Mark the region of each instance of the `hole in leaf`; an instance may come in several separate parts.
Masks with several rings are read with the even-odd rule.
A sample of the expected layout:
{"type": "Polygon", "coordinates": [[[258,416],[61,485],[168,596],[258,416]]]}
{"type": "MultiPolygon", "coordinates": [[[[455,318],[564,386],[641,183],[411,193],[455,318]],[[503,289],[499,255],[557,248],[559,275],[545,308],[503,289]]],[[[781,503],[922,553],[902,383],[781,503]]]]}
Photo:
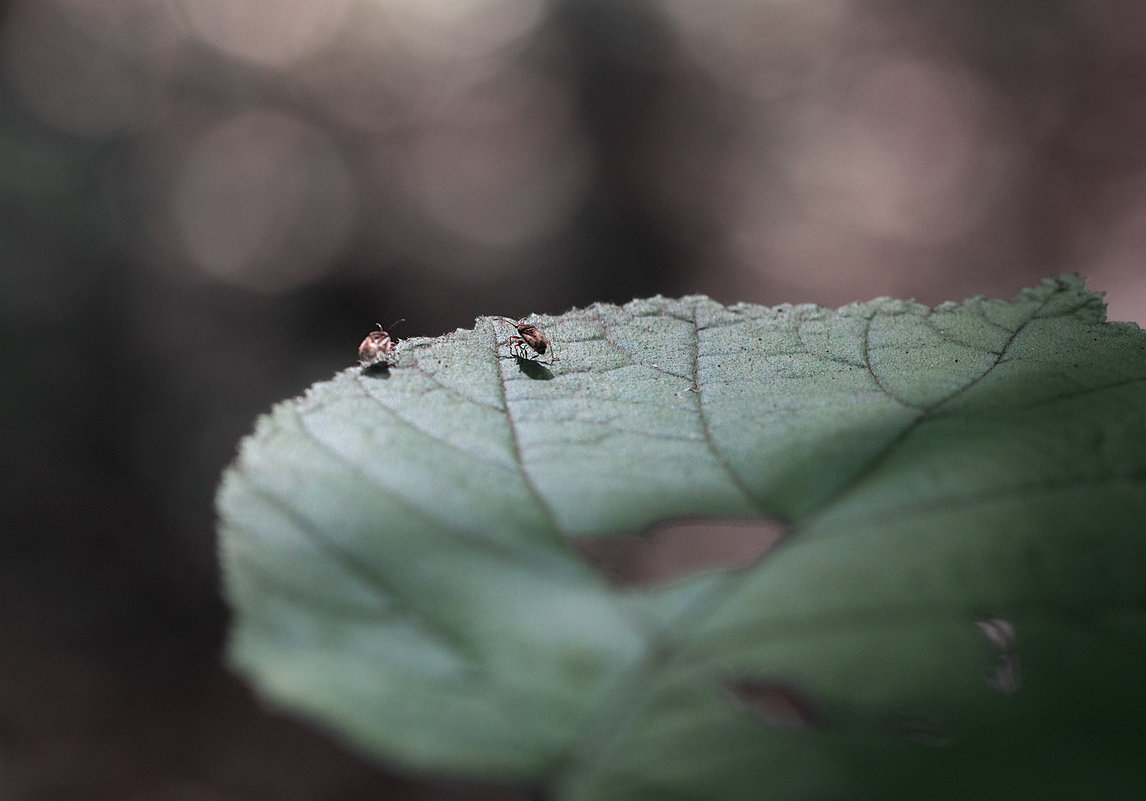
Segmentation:
{"type": "Polygon", "coordinates": [[[1021,678],[1018,655],[1015,650],[1015,626],[1009,621],[1001,618],[991,617],[975,621],[975,625],[987,638],[996,650],[996,660],[986,679],[988,686],[1006,694],[1015,694],[1021,685],[1021,678]]]}
{"type": "Polygon", "coordinates": [[[754,563],[773,548],[783,537],[789,528],[786,524],[771,520],[723,521],[690,519],[658,523],[638,535],[609,536],[577,541],[576,546],[587,561],[599,570],[614,584],[621,586],[648,587],[666,584],[698,573],[716,570],[741,569],[754,563]]]}
{"type": "Polygon", "coordinates": [[[770,726],[788,730],[807,729],[823,721],[823,714],[804,689],[792,683],[778,680],[752,678],[729,681],[727,686],[741,703],[770,726]]]}

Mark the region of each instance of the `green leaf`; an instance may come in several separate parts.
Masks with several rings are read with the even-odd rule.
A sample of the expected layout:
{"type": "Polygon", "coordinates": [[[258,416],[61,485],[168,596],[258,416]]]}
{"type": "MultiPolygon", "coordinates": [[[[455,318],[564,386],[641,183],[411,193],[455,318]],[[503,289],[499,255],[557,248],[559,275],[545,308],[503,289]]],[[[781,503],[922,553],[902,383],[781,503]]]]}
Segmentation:
{"type": "Polygon", "coordinates": [[[980,298],[933,308],[886,298],[846,307],[722,305],[706,298],[652,299],[534,319],[552,339],[557,359],[546,365],[511,355],[505,323],[481,317],[473,330],[400,343],[389,370],[350,368],[263,416],[223,479],[218,501],[226,594],[235,610],[230,659],[268,698],[339,733],[365,754],[426,770],[544,785],[555,800],[893,798],[1132,797],[1140,787],[1146,695],[1139,677],[1146,648],[1146,337],[1135,325],[1106,323],[1103,303],[1074,276],[1063,276],[1005,302],[980,298]],[[656,586],[617,585],[590,557],[592,546],[682,515],[782,521],[783,544],[742,570],[713,566],[656,586]]]}

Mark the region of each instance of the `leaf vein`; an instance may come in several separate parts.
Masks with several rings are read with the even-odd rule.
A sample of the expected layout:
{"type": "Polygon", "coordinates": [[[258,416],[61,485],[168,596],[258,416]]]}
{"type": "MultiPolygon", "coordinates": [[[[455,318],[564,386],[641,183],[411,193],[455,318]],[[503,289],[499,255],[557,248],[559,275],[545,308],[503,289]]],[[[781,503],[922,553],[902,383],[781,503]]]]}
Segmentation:
{"type": "Polygon", "coordinates": [[[378,597],[379,601],[389,606],[397,598],[408,611],[408,615],[437,640],[450,649],[469,656],[468,649],[463,640],[443,622],[435,620],[412,604],[388,578],[372,569],[371,564],[327,535],[315,524],[284,498],[248,480],[248,485],[251,491],[282,511],[292,522],[297,530],[345,573],[365,586],[378,597]]]}
{"type": "MultiPolygon", "coordinates": [[[[852,490],[891,456],[915,429],[935,416],[936,410],[976,385],[998,365],[1003,361],[1009,349],[1023,330],[1051,300],[1056,295],[1052,294],[1045,298],[1011,334],[1004,343],[994,362],[986,367],[979,375],[954,390],[944,398],[925,408],[909,422],[861,467],[848,479],[840,484],[824,501],[821,508],[829,508],[837,500],[852,490]]],[[[865,331],[865,356],[870,368],[869,334],[874,314],[868,321],[865,331]]],[[[889,392],[889,397],[895,398],[889,392]]]]}
{"type": "MultiPolygon", "coordinates": [[[[512,468],[503,462],[473,451],[429,431],[402,415],[368,390],[365,386],[360,386],[364,395],[376,403],[393,417],[396,421],[421,435],[454,451],[488,465],[495,466],[512,473],[512,468]]],[[[496,407],[488,406],[486,408],[496,409],[496,407]]],[[[500,409],[496,410],[500,413],[505,413],[500,409]]]]}
{"type": "Polygon", "coordinates": [[[692,365],[691,388],[695,403],[695,408],[701,427],[701,432],[706,446],[714,460],[728,477],[732,484],[753,509],[760,514],[767,514],[765,504],[752,490],[740,475],[734,469],[717,445],[713,436],[710,421],[704,405],[702,389],[699,376],[700,366],[700,327],[696,308],[694,305],[692,320],[692,365]]]}
{"type": "Polygon", "coordinates": [[[503,406],[506,423],[514,454],[514,461],[517,466],[517,471],[526,489],[544,515],[554,533],[561,531],[556,513],[549,501],[541,491],[526,468],[521,442],[517,426],[507,393],[507,379],[502,364],[502,360],[496,356],[498,344],[496,328],[490,322],[489,327],[495,356],[492,363],[497,373],[497,384],[503,406]]]}

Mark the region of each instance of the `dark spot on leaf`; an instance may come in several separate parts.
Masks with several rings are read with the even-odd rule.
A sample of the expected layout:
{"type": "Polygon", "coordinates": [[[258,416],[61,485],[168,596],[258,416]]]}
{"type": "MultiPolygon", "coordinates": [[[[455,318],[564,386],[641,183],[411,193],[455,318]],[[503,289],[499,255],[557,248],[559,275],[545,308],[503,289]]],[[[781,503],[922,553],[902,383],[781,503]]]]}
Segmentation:
{"type": "Polygon", "coordinates": [[[390,365],[381,362],[376,364],[368,366],[362,368],[362,374],[368,376],[376,378],[390,378],[390,365]]]}
{"type": "Polygon", "coordinates": [[[806,690],[791,682],[772,679],[746,678],[727,681],[727,686],[739,702],[770,726],[788,730],[806,729],[823,722],[824,716],[806,690]]]}
{"type": "Polygon", "coordinates": [[[638,535],[624,535],[579,539],[574,543],[582,555],[615,585],[645,587],[667,584],[701,572],[744,568],[754,563],[776,545],[788,530],[787,525],[779,521],[765,520],[738,521],[688,519],[657,524],[638,535]]]}

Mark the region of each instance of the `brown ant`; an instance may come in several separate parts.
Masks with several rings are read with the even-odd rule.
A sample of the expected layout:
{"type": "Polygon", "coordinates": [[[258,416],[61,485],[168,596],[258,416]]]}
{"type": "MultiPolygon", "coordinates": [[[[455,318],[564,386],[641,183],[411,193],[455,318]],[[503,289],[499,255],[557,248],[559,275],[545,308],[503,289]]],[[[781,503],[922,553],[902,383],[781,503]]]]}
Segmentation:
{"type": "MultiPolygon", "coordinates": [[[[370,332],[359,345],[358,352],[359,363],[364,369],[380,365],[387,367],[391,364],[391,355],[394,351],[396,343],[378,322],[377,326],[379,330],[370,332]]],[[[391,327],[402,321],[398,320],[391,327]]]]}
{"type": "Polygon", "coordinates": [[[508,341],[511,352],[515,357],[523,359],[531,358],[527,348],[542,356],[549,352],[551,362],[558,359],[553,349],[551,340],[536,325],[519,320],[515,321],[504,317],[498,316],[493,318],[511,324],[516,330],[518,334],[510,336],[508,341]]]}

